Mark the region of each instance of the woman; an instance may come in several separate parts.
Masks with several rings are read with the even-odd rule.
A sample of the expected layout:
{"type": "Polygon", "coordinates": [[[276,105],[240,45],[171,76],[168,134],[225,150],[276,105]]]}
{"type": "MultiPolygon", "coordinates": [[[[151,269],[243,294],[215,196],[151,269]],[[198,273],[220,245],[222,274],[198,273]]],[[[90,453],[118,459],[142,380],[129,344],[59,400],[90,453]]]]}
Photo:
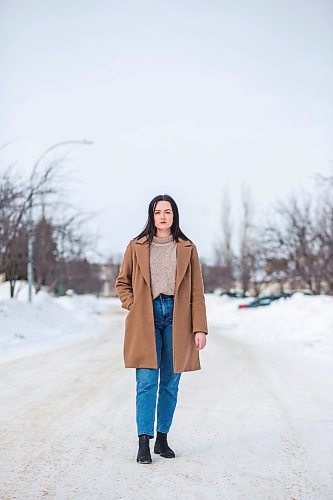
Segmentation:
{"type": "Polygon", "coordinates": [[[154,452],[165,458],[174,458],[176,453],[168,446],[167,438],[177,401],[178,388],[181,372],[200,370],[199,350],[205,348],[208,331],[203,283],[200,264],[196,246],[180,229],[178,207],[170,195],[158,195],[149,203],[147,223],[142,232],[128,243],[115,285],[122,307],[129,311],[125,321],[124,356],[125,367],[136,368],[136,420],[139,443],[137,463],[151,463],[149,439],[154,437],[155,410],[158,390],[157,415],[157,435],[154,447],[154,452]]]}

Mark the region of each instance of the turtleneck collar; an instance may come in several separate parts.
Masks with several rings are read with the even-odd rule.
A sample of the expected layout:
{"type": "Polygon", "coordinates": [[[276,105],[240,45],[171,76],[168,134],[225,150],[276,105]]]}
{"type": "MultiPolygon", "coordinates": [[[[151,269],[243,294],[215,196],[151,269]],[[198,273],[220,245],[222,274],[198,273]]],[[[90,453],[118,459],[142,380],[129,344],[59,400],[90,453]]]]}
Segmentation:
{"type": "Polygon", "coordinates": [[[168,243],[172,241],[173,241],[173,234],[170,235],[166,237],[161,237],[153,236],[153,242],[160,243],[168,243]]]}

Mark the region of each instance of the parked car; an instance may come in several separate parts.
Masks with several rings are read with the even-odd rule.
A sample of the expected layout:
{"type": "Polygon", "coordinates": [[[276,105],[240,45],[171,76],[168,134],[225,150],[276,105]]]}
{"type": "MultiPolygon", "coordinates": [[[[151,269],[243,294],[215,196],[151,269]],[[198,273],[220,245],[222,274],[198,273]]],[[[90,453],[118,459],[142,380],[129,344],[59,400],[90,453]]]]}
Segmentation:
{"type": "Polygon", "coordinates": [[[224,296],[225,295],[229,297],[236,298],[244,298],[244,296],[243,292],[239,291],[222,291],[220,294],[220,296],[224,296]]]}
{"type": "Polygon", "coordinates": [[[290,296],[289,294],[285,293],[277,295],[271,295],[263,296],[256,298],[252,301],[248,303],[245,304],[241,304],[237,307],[240,309],[249,308],[255,307],[266,306],[270,305],[273,301],[283,298],[286,298],[290,296]]]}

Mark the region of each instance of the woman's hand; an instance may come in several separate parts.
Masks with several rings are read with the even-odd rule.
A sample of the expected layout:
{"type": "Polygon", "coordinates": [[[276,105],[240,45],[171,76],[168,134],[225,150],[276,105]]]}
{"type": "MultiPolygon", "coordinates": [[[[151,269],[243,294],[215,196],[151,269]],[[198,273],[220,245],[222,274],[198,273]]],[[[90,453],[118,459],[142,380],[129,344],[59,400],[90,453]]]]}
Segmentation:
{"type": "Polygon", "coordinates": [[[206,334],[203,332],[196,332],[195,335],[195,341],[196,349],[199,350],[203,349],[205,347],[206,343],[206,334]]]}

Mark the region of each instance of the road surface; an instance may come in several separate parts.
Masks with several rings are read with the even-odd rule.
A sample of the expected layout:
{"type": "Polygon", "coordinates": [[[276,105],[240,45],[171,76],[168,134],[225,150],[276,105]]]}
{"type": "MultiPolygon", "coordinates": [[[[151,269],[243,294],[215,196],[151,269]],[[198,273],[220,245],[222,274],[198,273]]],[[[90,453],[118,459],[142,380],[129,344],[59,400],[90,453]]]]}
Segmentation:
{"type": "Polygon", "coordinates": [[[0,428],[1,436],[0,499],[138,499],[227,499],[266,500],[273,499],[316,500],[333,498],[332,460],[333,454],[333,396],[329,379],[333,372],[329,361],[318,370],[310,358],[295,357],[260,341],[250,341],[233,334],[210,330],[206,348],[201,353],[202,370],[183,374],[180,382],[178,403],[169,437],[169,443],[176,453],[176,459],[165,459],[152,453],[153,464],[145,465],[136,463],[137,443],[135,419],[135,369],[124,369],[122,354],[125,311],[117,306],[111,306],[106,313],[108,322],[105,331],[66,346],[0,364],[0,428]]]}

